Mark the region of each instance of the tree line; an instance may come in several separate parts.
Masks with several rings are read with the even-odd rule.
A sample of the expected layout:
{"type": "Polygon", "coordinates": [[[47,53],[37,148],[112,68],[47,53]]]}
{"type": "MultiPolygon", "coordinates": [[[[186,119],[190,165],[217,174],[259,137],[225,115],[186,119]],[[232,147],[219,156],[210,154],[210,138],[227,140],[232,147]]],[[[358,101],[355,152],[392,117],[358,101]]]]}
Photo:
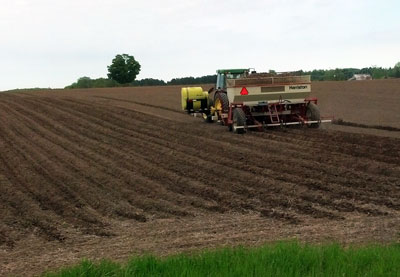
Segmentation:
{"type": "Polygon", "coordinates": [[[324,70],[300,71],[300,74],[305,75],[311,75],[311,81],[340,81],[347,80],[351,78],[356,74],[367,74],[371,75],[372,79],[400,78],[400,61],[393,68],[371,67],[359,69],[355,68],[348,68],[324,70]]]}
{"type": "MultiPolygon", "coordinates": [[[[174,78],[166,82],[163,80],[151,78],[136,80],[136,76],[140,73],[141,67],[139,62],[135,60],[133,56],[126,54],[118,54],[112,61],[111,65],[107,67],[109,73],[107,74],[108,78],[102,78],[92,79],[89,77],[82,77],[72,84],[66,87],[66,89],[83,88],[100,88],[126,86],[154,86],[177,85],[191,85],[216,83],[217,74],[198,77],[192,77],[174,78]]],[[[302,75],[311,75],[311,81],[341,81],[350,79],[356,74],[370,74],[373,79],[396,78],[400,78],[400,61],[393,68],[371,67],[359,69],[355,68],[341,68],[325,70],[321,69],[318,70],[306,71],[301,70],[296,73],[302,75]]],[[[275,70],[270,70],[269,73],[275,73],[275,70]]]]}
{"type": "Polygon", "coordinates": [[[104,78],[92,79],[89,77],[80,77],[77,81],[70,85],[65,87],[66,89],[87,88],[104,88],[109,87],[132,86],[155,86],[178,85],[190,85],[203,84],[216,83],[217,75],[208,75],[200,77],[192,77],[174,78],[167,82],[159,79],[147,78],[133,81],[127,84],[121,84],[113,80],[104,78]]]}

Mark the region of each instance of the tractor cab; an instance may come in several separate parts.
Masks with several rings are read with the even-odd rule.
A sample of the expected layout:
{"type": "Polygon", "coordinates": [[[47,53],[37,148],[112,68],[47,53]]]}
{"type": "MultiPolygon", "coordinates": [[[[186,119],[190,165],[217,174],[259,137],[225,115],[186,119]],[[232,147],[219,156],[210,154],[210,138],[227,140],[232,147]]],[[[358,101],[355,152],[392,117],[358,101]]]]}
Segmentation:
{"type": "Polygon", "coordinates": [[[227,79],[237,79],[245,77],[249,74],[250,69],[219,69],[221,70],[217,70],[217,76],[216,89],[219,90],[226,90],[227,87],[226,82],[227,79]]]}

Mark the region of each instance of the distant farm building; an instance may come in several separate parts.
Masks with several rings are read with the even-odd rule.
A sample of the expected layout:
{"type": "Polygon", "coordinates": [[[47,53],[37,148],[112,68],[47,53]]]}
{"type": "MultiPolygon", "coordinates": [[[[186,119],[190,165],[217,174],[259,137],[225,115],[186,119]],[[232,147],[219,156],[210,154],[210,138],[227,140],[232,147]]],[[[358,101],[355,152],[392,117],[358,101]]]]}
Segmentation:
{"type": "Polygon", "coordinates": [[[370,74],[354,74],[352,78],[348,79],[348,81],[353,81],[368,80],[372,80],[372,78],[370,74]]]}

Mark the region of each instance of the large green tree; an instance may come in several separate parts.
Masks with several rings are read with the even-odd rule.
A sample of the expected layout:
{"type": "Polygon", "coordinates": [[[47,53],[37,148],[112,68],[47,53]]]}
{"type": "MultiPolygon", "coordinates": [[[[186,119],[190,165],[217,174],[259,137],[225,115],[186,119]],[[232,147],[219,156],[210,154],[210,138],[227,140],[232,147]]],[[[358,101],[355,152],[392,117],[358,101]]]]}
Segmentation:
{"type": "Polygon", "coordinates": [[[137,75],[139,74],[141,67],[138,61],[135,60],[133,56],[126,54],[119,54],[112,60],[112,64],[108,68],[109,73],[108,74],[108,78],[117,82],[121,84],[128,84],[134,81],[137,75]]]}

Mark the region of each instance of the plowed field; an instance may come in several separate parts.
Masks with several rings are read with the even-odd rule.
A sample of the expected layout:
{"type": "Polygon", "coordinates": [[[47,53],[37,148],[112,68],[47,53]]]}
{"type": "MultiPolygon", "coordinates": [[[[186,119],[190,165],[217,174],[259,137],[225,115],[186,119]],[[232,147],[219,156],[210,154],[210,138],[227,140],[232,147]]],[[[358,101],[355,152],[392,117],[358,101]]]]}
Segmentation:
{"type": "MultiPolygon", "coordinates": [[[[400,217],[400,139],[383,135],[377,136],[330,129],[275,129],[264,133],[250,132],[244,135],[234,135],[221,125],[204,123],[201,119],[188,116],[180,111],[179,87],[161,87],[157,88],[138,88],[0,93],[0,274],[17,274],[30,275],[51,268],[76,262],[83,257],[124,259],[133,253],[152,252],[156,254],[167,254],[184,250],[240,244],[257,244],[278,239],[297,238],[308,241],[332,240],[361,243],[372,241],[388,242],[399,239],[400,217]]],[[[317,84],[316,92],[322,107],[330,105],[323,99],[334,99],[333,95],[325,96],[330,87],[317,84]]],[[[350,93],[363,93],[361,88],[350,93]]],[[[356,115],[349,120],[358,121],[356,115]]],[[[396,127],[397,121],[388,125],[396,127]]]]}

